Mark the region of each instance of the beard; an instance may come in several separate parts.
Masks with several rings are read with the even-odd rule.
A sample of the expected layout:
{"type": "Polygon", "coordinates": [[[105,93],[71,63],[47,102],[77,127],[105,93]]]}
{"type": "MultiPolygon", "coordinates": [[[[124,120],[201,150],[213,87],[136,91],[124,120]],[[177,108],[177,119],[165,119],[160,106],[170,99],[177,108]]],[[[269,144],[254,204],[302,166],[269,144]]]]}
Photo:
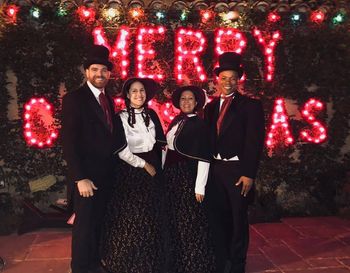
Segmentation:
{"type": "Polygon", "coordinates": [[[91,84],[95,87],[99,89],[103,88],[107,85],[108,81],[105,77],[94,77],[90,80],[89,80],[91,84]]]}

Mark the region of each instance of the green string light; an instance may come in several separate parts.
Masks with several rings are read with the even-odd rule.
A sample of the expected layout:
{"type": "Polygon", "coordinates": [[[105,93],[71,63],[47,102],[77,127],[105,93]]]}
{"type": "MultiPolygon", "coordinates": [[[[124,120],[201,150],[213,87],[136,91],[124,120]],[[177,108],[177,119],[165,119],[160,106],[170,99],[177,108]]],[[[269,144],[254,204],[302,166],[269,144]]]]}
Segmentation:
{"type": "Polygon", "coordinates": [[[68,15],[68,13],[66,9],[62,7],[59,7],[57,13],[58,16],[63,17],[68,15]]]}
{"type": "Polygon", "coordinates": [[[30,11],[32,17],[36,18],[36,19],[40,18],[41,12],[39,8],[35,7],[33,7],[30,11]]]}
{"type": "Polygon", "coordinates": [[[164,12],[159,11],[156,13],[156,17],[159,19],[157,20],[161,20],[165,18],[165,16],[164,12]]]}
{"type": "Polygon", "coordinates": [[[334,16],[332,20],[333,24],[336,24],[334,25],[339,24],[340,24],[344,22],[345,20],[345,15],[342,13],[338,13],[335,17],[334,16]]]}
{"type": "Polygon", "coordinates": [[[188,11],[184,10],[181,14],[180,19],[181,21],[185,21],[187,19],[188,15],[188,11]]]}

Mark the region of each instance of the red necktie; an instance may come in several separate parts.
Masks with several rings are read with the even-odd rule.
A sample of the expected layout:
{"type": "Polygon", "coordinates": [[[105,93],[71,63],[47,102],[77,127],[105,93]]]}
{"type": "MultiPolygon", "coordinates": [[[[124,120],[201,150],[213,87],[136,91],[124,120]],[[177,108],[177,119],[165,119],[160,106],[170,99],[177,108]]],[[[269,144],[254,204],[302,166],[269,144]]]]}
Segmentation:
{"type": "Polygon", "coordinates": [[[103,111],[104,112],[108,127],[110,127],[109,128],[111,132],[113,128],[112,119],[111,113],[107,97],[105,95],[102,91],[99,96],[99,99],[101,107],[103,111]]]}
{"type": "Polygon", "coordinates": [[[224,117],[232,101],[233,97],[234,96],[227,96],[229,97],[225,97],[221,107],[219,116],[217,122],[217,136],[218,134],[219,136],[220,132],[224,117]]]}

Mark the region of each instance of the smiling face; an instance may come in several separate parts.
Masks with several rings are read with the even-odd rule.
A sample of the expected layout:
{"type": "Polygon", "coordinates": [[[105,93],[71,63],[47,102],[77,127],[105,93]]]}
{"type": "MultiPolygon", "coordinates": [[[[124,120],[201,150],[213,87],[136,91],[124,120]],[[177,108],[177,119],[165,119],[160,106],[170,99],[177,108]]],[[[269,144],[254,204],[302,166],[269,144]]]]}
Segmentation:
{"type": "Polygon", "coordinates": [[[220,73],[218,77],[217,86],[218,91],[223,95],[229,95],[236,91],[238,86],[238,80],[239,82],[238,74],[236,71],[228,70],[220,72],[220,73]]]}
{"type": "Polygon", "coordinates": [[[136,81],[131,84],[128,92],[127,97],[130,101],[130,106],[137,109],[143,107],[144,104],[146,100],[146,91],[143,84],[141,82],[137,81],[136,81]]]}
{"type": "Polygon", "coordinates": [[[105,65],[99,64],[91,64],[85,71],[87,80],[94,86],[99,89],[103,89],[107,84],[110,77],[111,73],[105,65]]]}
{"type": "Polygon", "coordinates": [[[190,114],[194,112],[195,106],[196,108],[197,102],[195,96],[193,92],[188,90],[186,90],[181,93],[181,94],[179,102],[179,106],[181,111],[186,114],[190,114]]]}

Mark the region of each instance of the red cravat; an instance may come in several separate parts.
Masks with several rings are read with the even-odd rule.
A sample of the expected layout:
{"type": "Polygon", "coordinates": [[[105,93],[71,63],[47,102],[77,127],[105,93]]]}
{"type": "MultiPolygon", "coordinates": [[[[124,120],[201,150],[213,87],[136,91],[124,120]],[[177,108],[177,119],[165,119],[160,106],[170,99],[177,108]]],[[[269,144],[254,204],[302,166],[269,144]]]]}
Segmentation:
{"type": "Polygon", "coordinates": [[[103,111],[104,112],[108,127],[109,127],[110,131],[112,131],[113,127],[112,121],[112,117],[109,104],[107,98],[103,92],[101,92],[99,96],[99,99],[101,107],[103,111]]]}
{"type": "Polygon", "coordinates": [[[232,101],[233,97],[234,96],[229,96],[225,97],[221,107],[220,110],[219,116],[217,122],[217,133],[219,136],[220,132],[224,117],[232,101]]]}

